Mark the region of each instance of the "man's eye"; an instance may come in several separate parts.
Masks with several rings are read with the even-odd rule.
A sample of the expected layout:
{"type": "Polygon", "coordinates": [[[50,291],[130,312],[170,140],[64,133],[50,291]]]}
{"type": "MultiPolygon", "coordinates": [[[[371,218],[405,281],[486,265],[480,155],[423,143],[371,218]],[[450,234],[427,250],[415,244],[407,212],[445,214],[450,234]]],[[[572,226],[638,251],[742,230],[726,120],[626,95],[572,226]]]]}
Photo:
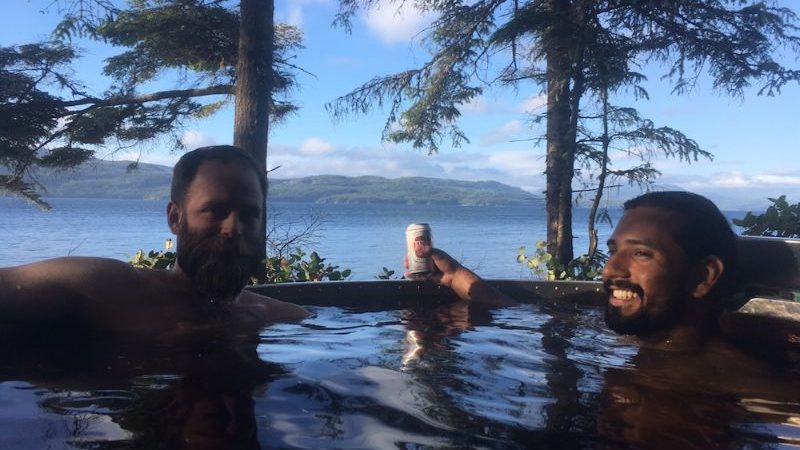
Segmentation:
{"type": "Polygon", "coordinates": [[[641,250],[635,250],[633,254],[635,256],[633,257],[642,258],[648,258],[652,257],[652,253],[647,251],[641,250]]]}
{"type": "Polygon", "coordinates": [[[246,210],[242,212],[243,219],[250,220],[260,220],[261,218],[261,211],[259,210],[246,210]]]}
{"type": "Polygon", "coordinates": [[[224,208],[219,207],[215,206],[209,206],[202,209],[202,213],[210,215],[215,218],[225,217],[227,214],[224,208]]]}

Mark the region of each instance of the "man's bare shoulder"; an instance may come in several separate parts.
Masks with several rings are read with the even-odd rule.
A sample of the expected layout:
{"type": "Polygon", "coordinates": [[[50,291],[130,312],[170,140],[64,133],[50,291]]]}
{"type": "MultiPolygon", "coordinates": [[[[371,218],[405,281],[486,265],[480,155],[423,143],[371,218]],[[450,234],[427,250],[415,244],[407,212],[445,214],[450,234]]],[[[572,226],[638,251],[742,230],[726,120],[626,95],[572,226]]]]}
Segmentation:
{"type": "Polygon", "coordinates": [[[101,274],[112,272],[117,274],[126,272],[131,273],[136,270],[130,265],[115,259],[97,257],[75,256],[48,259],[13,267],[4,268],[3,270],[10,273],[23,274],[27,276],[36,275],[46,276],[49,278],[57,277],[63,274],[75,275],[100,273],[101,274]]]}
{"type": "Polygon", "coordinates": [[[260,314],[265,322],[298,322],[312,315],[310,312],[301,306],[256,293],[245,288],[238,297],[237,301],[244,306],[254,306],[258,308],[260,314]]]}
{"type": "Polygon", "coordinates": [[[143,269],[138,269],[125,262],[115,259],[95,257],[82,257],[78,256],[55,258],[0,270],[0,279],[19,289],[31,289],[51,287],[71,291],[89,292],[113,286],[116,290],[140,287],[145,283],[152,283],[161,280],[166,281],[170,276],[168,271],[143,269]]]}
{"type": "Polygon", "coordinates": [[[83,322],[94,316],[98,310],[97,306],[109,303],[108,299],[116,299],[118,293],[124,296],[133,291],[140,291],[150,284],[142,272],[121,261],[103,258],[85,257],[63,257],[12,267],[0,269],[0,317],[8,324],[19,326],[39,324],[63,324],[83,322]]]}
{"type": "Polygon", "coordinates": [[[169,272],[134,268],[129,264],[115,259],[92,257],[61,257],[13,267],[0,269],[0,298],[7,308],[15,309],[20,308],[24,309],[32,307],[37,304],[66,307],[70,304],[74,307],[85,306],[95,302],[135,295],[141,296],[169,284],[169,272]]]}

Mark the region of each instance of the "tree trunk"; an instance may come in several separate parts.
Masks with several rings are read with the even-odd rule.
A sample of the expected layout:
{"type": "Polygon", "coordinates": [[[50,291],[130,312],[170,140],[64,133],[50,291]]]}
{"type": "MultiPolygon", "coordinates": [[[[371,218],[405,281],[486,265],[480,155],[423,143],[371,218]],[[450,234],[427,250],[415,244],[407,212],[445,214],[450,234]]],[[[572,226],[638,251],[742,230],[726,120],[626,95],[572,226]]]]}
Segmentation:
{"type": "Polygon", "coordinates": [[[603,83],[600,88],[600,96],[602,104],[602,125],[603,129],[602,142],[602,160],[600,173],[598,177],[598,186],[593,199],[588,221],[589,243],[588,252],[588,261],[592,261],[599,245],[596,227],[596,217],[600,202],[604,194],[605,184],[608,173],[608,152],[610,143],[609,130],[609,106],[607,85],[605,78],[603,78],[603,83]]]}
{"type": "MultiPolygon", "coordinates": [[[[571,68],[568,26],[556,26],[546,42],[547,114],[546,137],[547,141],[546,164],[546,204],[548,229],[547,234],[547,251],[566,267],[573,257],[572,231],[571,188],[574,160],[574,143],[569,142],[571,118],[570,90],[571,68]]],[[[567,16],[570,5],[568,1],[560,0],[550,0],[552,14],[567,16]]]]}
{"type": "MultiPolygon", "coordinates": [[[[234,134],[234,144],[254,156],[261,166],[266,177],[270,106],[272,87],[272,68],[274,31],[273,26],[274,0],[240,0],[240,26],[238,56],[236,71],[237,80],[236,87],[234,134]]],[[[264,208],[262,241],[260,248],[262,259],[266,258],[266,204],[264,208]]],[[[264,274],[260,273],[258,278],[264,282],[264,274]]]]}

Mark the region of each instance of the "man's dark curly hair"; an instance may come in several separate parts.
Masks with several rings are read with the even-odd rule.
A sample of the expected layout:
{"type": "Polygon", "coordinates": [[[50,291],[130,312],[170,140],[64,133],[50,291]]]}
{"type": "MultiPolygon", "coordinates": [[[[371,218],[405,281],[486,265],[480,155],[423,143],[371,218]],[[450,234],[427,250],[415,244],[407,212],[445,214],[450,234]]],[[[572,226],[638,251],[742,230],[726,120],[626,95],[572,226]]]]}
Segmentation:
{"type": "Polygon", "coordinates": [[[686,254],[690,263],[695,263],[708,256],[716,256],[722,261],[724,268],[722,275],[710,294],[714,300],[733,293],[735,287],[737,256],[736,247],[736,237],[726,218],[712,201],[700,195],[682,191],[656,191],[641,195],[624,203],[624,211],[640,207],[651,207],[666,210],[676,214],[680,219],[674,230],[674,238],[686,254]]]}

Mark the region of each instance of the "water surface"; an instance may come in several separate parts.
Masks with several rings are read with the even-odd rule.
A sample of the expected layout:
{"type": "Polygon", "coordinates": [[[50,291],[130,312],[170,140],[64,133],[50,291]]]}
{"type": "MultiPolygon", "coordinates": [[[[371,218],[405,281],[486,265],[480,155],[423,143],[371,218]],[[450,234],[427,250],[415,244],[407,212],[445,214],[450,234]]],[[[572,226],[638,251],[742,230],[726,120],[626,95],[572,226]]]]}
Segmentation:
{"type": "Polygon", "coordinates": [[[616,336],[602,325],[602,313],[594,308],[556,309],[551,306],[529,305],[490,311],[457,303],[449,306],[380,311],[316,307],[316,316],[299,324],[281,324],[264,328],[257,343],[208,342],[169,347],[126,345],[110,341],[62,348],[50,345],[31,350],[6,345],[0,385],[0,448],[358,448],[369,449],[424,448],[624,448],[631,447],[680,448],[769,448],[800,443],[800,409],[796,367],[772,365],[766,373],[742,371],[748,379],[744,390],[732,372],[717,373],[716,378],[685,355],[642,351],[630,340],[616,336]]]}

